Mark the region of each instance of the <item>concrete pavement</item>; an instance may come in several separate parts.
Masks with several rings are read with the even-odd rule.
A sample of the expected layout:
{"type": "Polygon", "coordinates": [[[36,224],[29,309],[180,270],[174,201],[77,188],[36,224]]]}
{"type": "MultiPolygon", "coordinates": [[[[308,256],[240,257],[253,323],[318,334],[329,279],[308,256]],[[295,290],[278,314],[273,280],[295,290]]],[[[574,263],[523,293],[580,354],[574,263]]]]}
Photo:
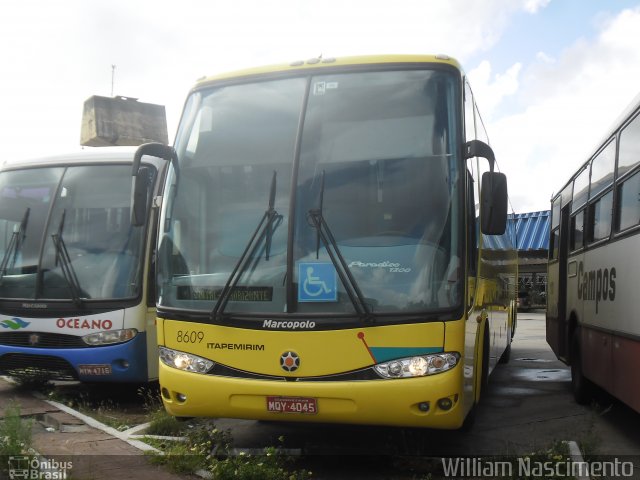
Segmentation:
{"type": "MultiPolygon", "coordinates": [[[[63,406],[35,396],[3,378],[0,378],[0,418],[4,418],[7,408],[13,405],[19,405],[20,417],[33,419],[32,428],[32,446],[41,457],[40,465],[66,470],[67,478],[99,480],[183,480],[189,476],[173,474],[158,466],[152,465],[143,451],[151,448],[133,439],[128,439],[129,433],[119,432],[63,406]],[[46,458],[53,459],[49,463],[46,458]]],[[[0,461],[9,462],[9,458],[0,458],[0,461]]]]}
{"type": "MultiPolygon", "coordinates": [[[[577,405],[571,396],[569,369],[555,358],[544,338],[544,314],[524,312],[519,315],[518,329],[512,347],[511,362],[496,368],[472,429],[468,432],[425,431],[417,435],[402,429],[391,429],[328,425],[303,425],[224,419],[216,420],[216,427],[223,430],[230,429],[236,448],[258,449],[279,444],[277,438],[285,436],[284,448],[304,454],[313,463],[324,464],[333,457],[352,454],[351,471],[374,473],[357,456],[380,457],[399,454],[408,451],[417,457],[503,455],[511,456],[526,455],[560,441],[574,441],[589,455],[606,455],[633,458],[639,479],[638,460],[640,456],[640,415],[608,396],[602,394],[596,398],[598,405],[589,407],[577,405]]],[[[38,418],[33,427],[33,446],[40,453],[73,462],[72,478],[98,480],[129,479],[179,480],[189,476],[172,474],[148,462],[143,450],[151,448],[135,440],[136,431],[118,432],[59,404],[35,397],[0,378],[0,418],[12,401],[19,403],[22,416],[38,418]]],[[[335,473],[318,470],[318,478],[343,478],[337,466],[335,473]]]]}

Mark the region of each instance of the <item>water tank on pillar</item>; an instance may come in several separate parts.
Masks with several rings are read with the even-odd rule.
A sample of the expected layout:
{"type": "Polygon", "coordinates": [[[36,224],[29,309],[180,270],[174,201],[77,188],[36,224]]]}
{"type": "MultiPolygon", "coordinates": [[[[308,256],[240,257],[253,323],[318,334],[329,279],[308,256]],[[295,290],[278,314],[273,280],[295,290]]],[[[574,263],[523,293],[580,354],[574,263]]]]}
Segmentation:
{"type": "Polygon", "coordinates": [[[154,141],[168,144],[167,126],[165,106],[140,102],[135,98],[119,96],[113,97],[93,96],[85,101],[84,105],[81,132],[81,146],[135,146],[145,143],[154,141]]]}

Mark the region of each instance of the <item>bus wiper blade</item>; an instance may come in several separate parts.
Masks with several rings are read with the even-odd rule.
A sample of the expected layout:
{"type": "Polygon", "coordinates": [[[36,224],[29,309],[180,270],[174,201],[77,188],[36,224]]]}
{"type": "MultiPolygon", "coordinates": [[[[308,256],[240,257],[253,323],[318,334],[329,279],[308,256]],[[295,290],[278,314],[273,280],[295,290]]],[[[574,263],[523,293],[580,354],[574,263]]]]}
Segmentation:
{"type": "Polygon", "coordinates": [[[80,284],[75,271],[71,262],[71,259],[63,239],[62,235],[66,213],[66,210],[63,210],[57,233],[51,234],[56,252],[55,266],[60,265],[61,270],[70,290],[72,299],[77,306],[79,306],[83,303],[80,295],[81,291],[80,284]]]}
{"type": "Polygon", "coordinates": [[[31,208],[27,207],[19,225],[17,229],[14,228],[12,235],[1,262],[0,263],[0,282],[6,273],[10,259],[12,258],[11,263],[11,267],[15,266],[16,259],[26,235],[26,229],[31,208]]]}
{"type": "Polygon", "coordinates": [[[261,243],[262,238],[265,237],[265,259],[269,260],[270,251],[273,232],[281,222],[282,218],[274,208],[276,188],[276,180],[277,172],[274,170],[271,183],[267,208],[256,228],[252,234],[242,254],[239,258],[222,290],[214,307],[210,315],[212,320],[221,318],[233,290],[236,286],[249,263],[261,243]]]}
{"type": "Polygon", "coordinates": [[[316,254],[318,258],[320,239],[321,239],[341,281],[345,287],[347,293],[358,316],[366,322],[373,322],[374,318],[366,301],[340,250],[333,234],[329,226],[323,216],[323,203],[325,179],[325,173],[323,170],[321,179],[319,208],[308,210],[308,216],[317,232],[317,249],[316,254]]]}

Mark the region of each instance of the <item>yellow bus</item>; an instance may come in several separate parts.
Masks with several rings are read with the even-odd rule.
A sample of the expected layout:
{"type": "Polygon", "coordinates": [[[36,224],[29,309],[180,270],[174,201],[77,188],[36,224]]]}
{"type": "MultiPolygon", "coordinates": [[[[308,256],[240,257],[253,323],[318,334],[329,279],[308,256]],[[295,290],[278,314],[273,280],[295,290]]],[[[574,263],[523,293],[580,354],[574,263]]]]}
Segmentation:
{"type": "Polygon", "coordinates": [[[498,172],[469,84],[458,62],[446,56],[399,56],[324,58],[200,79],[188,96],[173,148],[151,143],[139,147],[138,155],[151,154],[170,159],[160,219],[157,260],[159,376],[164,407],[173,415],[458,429],[473,410],[498,359],[507,360],[514,328],[517,268],[513,227],[507,224],[507,177],[498,172]]]}

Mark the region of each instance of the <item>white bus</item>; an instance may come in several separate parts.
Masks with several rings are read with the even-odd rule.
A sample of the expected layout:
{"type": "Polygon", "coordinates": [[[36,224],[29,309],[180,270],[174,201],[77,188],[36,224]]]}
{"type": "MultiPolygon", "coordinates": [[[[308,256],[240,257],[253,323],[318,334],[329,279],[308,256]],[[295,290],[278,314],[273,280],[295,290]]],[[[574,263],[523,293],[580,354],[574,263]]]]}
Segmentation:
{"type": "Polygon", "coordinates": [[[145,157],[136,180],[143,188],[138,189],[145,197],[135,215],[131,214],[133,148],[108,147],[87,149],[76,154],[3,165],[0,175],[0,373],[7,375],[41,374],[51,379],[79,380],[89,382],[146,382],[157,378],[158,365],[155,326],[155,298],[152,265],[157,210],[151,207],[162,179],[165,162],[155,157],[145,157]]]}
{"type": "Polygon", "coordinates": [[[594,384],[603,388],[640,413],[640,384],[636,368],[640,361],[640,324],[635,304],[640,272],[640,96],[622,116],[593,153],[552,200],[552,220],[549,251],[547,317],[547,340],[558,358],[571,365],[572,387],[576,400],[581,403],[589,402],[594,384]]]}

